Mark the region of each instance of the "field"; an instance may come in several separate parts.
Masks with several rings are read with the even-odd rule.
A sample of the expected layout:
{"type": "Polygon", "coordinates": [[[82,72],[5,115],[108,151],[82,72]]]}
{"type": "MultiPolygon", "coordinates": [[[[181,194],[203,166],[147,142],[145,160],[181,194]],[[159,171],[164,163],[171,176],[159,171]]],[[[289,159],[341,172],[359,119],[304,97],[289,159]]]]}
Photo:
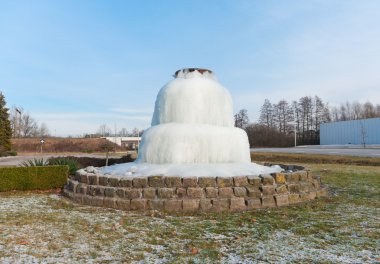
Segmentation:
{"type": "Polygon", "coordinates": [[[74,205],[56,193],[0,193],[0,262],[5,263],[23,262],[66,263],[256,263],[380,263],[380,168],[375,166],[342,165],[338,164],[304,164],[323,177],[322,181],[330,186],[331,196],[311,203],[276,209],[230,214],[168,214],[157,212],[145,213],[125,212],[102,208],[74,205]]]}
{"type": "MultiPolygon", "coordinates": [[[[103,146],[107,141],[111,144],[116,151],[125,150],[115,144],[113,144],[105,139],[99,138],[46,138],[42,148],[43,153],[51,153],[74,152],[82,152],[87,153],[100,152],[104,152],[103,146]]],[[[40,138],[12,138],[12,149],[20,153],[37,153],[41,152],[41,148],[40,138]]]]}

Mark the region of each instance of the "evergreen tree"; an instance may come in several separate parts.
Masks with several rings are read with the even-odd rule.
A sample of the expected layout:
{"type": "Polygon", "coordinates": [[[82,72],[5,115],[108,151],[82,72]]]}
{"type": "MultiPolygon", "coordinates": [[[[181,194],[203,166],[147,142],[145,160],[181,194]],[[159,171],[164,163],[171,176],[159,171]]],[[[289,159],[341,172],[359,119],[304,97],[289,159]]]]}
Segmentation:
{"type": "Polygon", "coordinates": [[[3,94],[0,91],[0,153],[6,151],[10,151],[11,149],[11,140],[12,132],[10,123],[9,118],[8,108],[6,108],[6,102],[3,94]]]}

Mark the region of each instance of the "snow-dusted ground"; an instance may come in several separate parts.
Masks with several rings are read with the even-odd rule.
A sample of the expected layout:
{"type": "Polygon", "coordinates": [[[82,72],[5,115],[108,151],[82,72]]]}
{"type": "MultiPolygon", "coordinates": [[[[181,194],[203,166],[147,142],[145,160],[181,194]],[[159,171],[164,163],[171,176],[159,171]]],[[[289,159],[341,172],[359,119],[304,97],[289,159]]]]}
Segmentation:
{"type": "Polygon", "coordinates": [[[301,208],[286,209],[225,215],[212,214],[191,216],[183,215],[176,216],[153,212],[148,214],[124,212],[110,209],[73,205],[63,198],[54,194],[23,194],[7,196],[0,195],[0,263],[170,263],[174,262],[185,263],[191,260],[196,263],[375,263],[379,255],[379,238],[372,237],[380,220],[379,210],[370,207],[343,205],[327,212],[320,209],[312,209],[307,213],[301,208]],[[334,232],[320,228],[315,233],[307,231],[324,222],[335,227],[334,232]],[[349,226],[349,221],[359,221],[359,226],[349,226]]]}

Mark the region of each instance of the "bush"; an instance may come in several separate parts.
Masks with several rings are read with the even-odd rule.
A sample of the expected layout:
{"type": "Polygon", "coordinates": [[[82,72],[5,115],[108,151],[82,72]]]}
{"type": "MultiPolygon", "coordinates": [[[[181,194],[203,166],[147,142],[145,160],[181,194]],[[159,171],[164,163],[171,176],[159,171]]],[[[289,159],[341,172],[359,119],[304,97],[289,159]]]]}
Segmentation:
{"type": "Polygon", "coordinates": [[[15,151],[4,151],[6,152],[1,152],[0,155],[0,157],[15,156],[17,156],[17,152],[15,151]]]}
{"type": "Polygon", "coordinates": [[[20,162],[20,166],[25,167],[42,166],[47,166],[49,165],[48,162],[43,159],[44,158],[38,159],[34,158],[34,159],[27,160],[21,163],[20,162]]]}
{"type": "Polygon", "coordinates": [[[68,166],[43,166],[21,167],[0,167],[0,191],[21,190],[43,190],[63,187],[66,183],[68,175],[68,166]]]}
{"type": "Polygon", "coordinates": [[[52,165],[67,165],[69,168],[69,173],[70,175],[74,175],[77,170],[78,170],[79,166],[78,162],[72,158],[62,157],[59,157],[55,158],[49,158],[47,162],[49,166],[52,165]]]}

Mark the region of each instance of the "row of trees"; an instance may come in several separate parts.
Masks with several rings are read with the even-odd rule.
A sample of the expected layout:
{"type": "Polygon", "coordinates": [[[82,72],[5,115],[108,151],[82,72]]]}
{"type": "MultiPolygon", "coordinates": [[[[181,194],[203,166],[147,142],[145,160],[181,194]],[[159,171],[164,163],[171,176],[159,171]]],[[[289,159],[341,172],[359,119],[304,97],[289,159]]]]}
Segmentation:
{"type": "Polygon", "coordinates": [[[375,105],[370,102],[362,103],[360,103],[356,101],[355,101],[351,103],[349,102],[344,103],[346,104],[341,104],[340,107],[333,107],[331,110],[331,117],[332,121],[341,121],[354,120],[372,118],[380,117],[380,104],[375,105]]]}
{"type": "Polygon", "coordinates": [[[145,130],[140,130],[136,128],[130,131],[125,128],[121,128],[120,130],[116,131],[115,130],[117,129],[112,130],[110,127],[105,124],[104,124],[100,126],[99,127],[96,133],[92,134],[85,134],[84,138],[88,138],[107,137],[115,137],[113,136],[122,137],[134,137],[141,136],[144,131],[145,130]]]}
{"type": "Polygon", "coordinates": [[[380,117],[380,104],[374,105],[369,102],[363,103],[355,102],[351,103],[347,102],[337,107],[331,107],[319,97],[304,96],[290,103],[285,100],[281,100],[277,103],[271,103],[267,98],[260,110],[260,116],[257,123],[250,124],[248,118],[247,110],[243,109],[238,112],[235,116],[235,126],[245,129],[248,135],[251,146],[272,146],[285,147],[294,145],[294,134],[296,129],[297,135],[297,141],[298,145],[315,144],[319,144],[319,133],[321,123],[335,121],[341,121],[380,117]]]}
{"type": "Polygon", "coordinates": [[[21,107],[13,106],[10,110],[9,118],[11,126],[12,133],[12,137],[16,138],[27,137],[46,137],[50,135],[49,129],[44,122],[40,124],[27,112],[21,107]]]}

